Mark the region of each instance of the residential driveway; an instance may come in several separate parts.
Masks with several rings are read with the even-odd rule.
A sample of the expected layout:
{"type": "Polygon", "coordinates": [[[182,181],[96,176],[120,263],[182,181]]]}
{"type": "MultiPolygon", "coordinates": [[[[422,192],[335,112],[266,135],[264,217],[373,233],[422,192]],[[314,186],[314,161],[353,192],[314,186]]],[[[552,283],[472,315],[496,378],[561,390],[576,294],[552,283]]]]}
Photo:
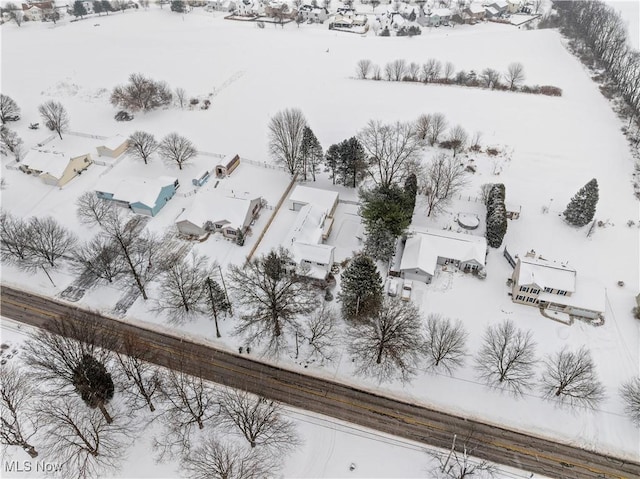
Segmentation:
{"type": "Polygon", "coordinates": [[[361,222],[361,218],[357,213],[358,209],[357,205],[339,203],[334,214],[334,223],[331,234],[326,243],[335,247],[334,262],[340,262],[347,258],[352,257],[354,251],[358,251],[362,248],[362,244],[358,238],[362,231],[361,222]]]}

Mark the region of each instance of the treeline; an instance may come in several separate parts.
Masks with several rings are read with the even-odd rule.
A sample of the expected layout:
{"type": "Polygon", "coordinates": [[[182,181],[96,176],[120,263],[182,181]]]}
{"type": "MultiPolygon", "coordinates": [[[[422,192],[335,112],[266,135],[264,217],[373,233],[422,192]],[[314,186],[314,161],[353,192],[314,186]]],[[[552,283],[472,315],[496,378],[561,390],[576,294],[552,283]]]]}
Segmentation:
{"type": "Polygon", "coordinates": [[[559,26],[562,33],[571,39],[571,45],[583,62],[590,66],[601,67],[605,69],[621,96],[629,107],[627,114],[632,118],[639,119],[640,109],[640,53],[629,46],[625,24],[619,14],[610,6],[599,0],[594,0],[577,2],[562,0],[553,0],[553,7],[557,14],[553,14],[543,22],[540,26],[559,26]]]}
{"type": "Polygon", "coordinates": [[[551,96],[562,96],[562,89],[548,85],[524,85],[525,76],[523,64],[515,62],[509,65],[505,73],[492,68],[486,68],[480,72],[460,70],[456,72],[452,62],[443,63],[433,58],[422,64],[399,59],[389,62],[381,69],[379,65],[373,64],[371,60],[365,59],[358,61],[356,68],[356,74],[358,79],[365,79],[429,83],[447,85],[455,85],[496,90],[513,91],[551,96]]]}

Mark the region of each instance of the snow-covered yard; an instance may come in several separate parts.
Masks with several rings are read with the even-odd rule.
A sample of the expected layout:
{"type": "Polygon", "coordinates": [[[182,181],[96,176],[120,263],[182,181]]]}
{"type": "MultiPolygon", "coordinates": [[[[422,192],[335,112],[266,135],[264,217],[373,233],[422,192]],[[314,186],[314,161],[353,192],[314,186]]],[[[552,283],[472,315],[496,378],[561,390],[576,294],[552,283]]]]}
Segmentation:
{"type": "MultiPolygon", "coordinates": [[[[474,200],[482,183],[504,182],[508,201],[522,206],[520,219],[510,221],[505,243],[513,254],[534,249],[547,258],[569,263],[579,274],[597,278],[606,289],[607,307],[604,326],[597,328],[578,322],[568,327],[542,317],[537,309],[511,303],[506,282],[512,270],[498,249],[489,251],[486,280],[450,271],[440,272],[431,285],[414,284],[414,297],[423,311],[461,319],[469,332],[471,354],[477,350],[485,327],[508,318],[533,332],[539,356],[567,347],[589,346],[608,397],[598,410],[578,413],[560,408],[532,394],[519,399],[488,389],[476,380],[471,359],[452,377],[421,373],[409,386],[397,383],[381,385],[353,376],[346,352],[335,364],[314,371],[419,402],[600,451],[640,459],[640,434],[625,417],[617,389],[622,382],[640,373],[640,323],[630,315],[639,286],[640,245],[638,227],[627,227],[628,220],[640,221],[631,183],[632,160],[619,121],[581,64],[564,49],[560,35],[553,30],[521,31],[506,25],[491,24],[426,30],[419,38],[362,37],[311,26],[258,29],[255,24],[226,21],[219,15],[181,14],[154,9],[110,15],[74,23],[2,25],[2,91],[18,101],[23,119],[14,125],[28,148],[38,144],[47,132],[28,130],[28,123],[38,121],[37,104],[54,97],[69,110],[72,130],[107,136],[145,130],[159,137],[174,131],[189,137],[202,152],[237,153],[256,162],[268,161],[267,122],[276,111],[288,107],[300,107],[324,148],[352,136],[371,119],[409,121],[423,113],[444,112],[451,126],[460,124],[469,132],[482,131],[482,144],[510,153],[497,163],[485,155],[468,154],[478,168],[462,197],[450,205],[449,213],[430,220],[419,200],[413,225],[440,228],[454,226],[455,213],[478,214],[482,226],[472,234],[482,234],[484,209],[474,200]],[[513,60],[524,64],[528,84],[556,85],[564,90],[561,98],[455,87],[355,80],[355,63],[365,57],[380,65],[399,58],[422,63],[432,57],[466,70],[490,67],[503,71],[513,60]],[[112,119],[116,111],[108,102],[109,91],[136,71],[185,89],[189,97],[212,96],[210,110],[168,109],[137,115],[132,122],[120,123],[112,119]],[[599,181],[600,197],[596,217],[605,223],[586,238],[586,229],[571,229],[559,217],[571,196],[593,176],[599,181]]],[[[183,188],[147,226],[163,232],[192,200],[186,193],[193,177],[212,160],[203,156],[182,172],[155,159],[148,166],[127,157],[111,170],[95,164],[63,189],[44,185],[36,178],[3,167],[2,207],[18,216],[51,215],[86,239],[93,233],[76,220],[74,201],[82,192],[93,189],[103,175],[179,175],[183,188]]],[[[308,463],[311,446],[288,464],[287,476],[413,477],[423,474],[422,453],[400,448],[390,468],[364,458],[352,474],[346,468],[354,456],[308,463]]],[[[274,206],[290,182],[284,172],[245,163],[223,183],[262,195],[274,206]]],[[[330,243],[336,245],[336,262],[351,255],[358,226],[357,205],[339,204],[330,243]]],[[[4,264],[1,281],[57,296],[74,278],[65,271],[51,273],[55,288],[44,275],[31,276],[4,264]]],[[[242,248],[215,235],[202,243],[193,243],[193,250],[211,256],[223,266],[243,261],[257,235],[257,231],[242,248]]],[[[257,253],[281,244],[296,215],[283,207],[265,236],[257,253]]],[[[102,285],[85,296],[80,304],[110,313],[121,292],[102,285]]],[[[307,425],[306,437],[317,437],[328,459],[327,444],[339,452],[345,439],[328,429],[307,425]]],[[[188,332],[213,339],[212,321],[203,318],[183,326],[188,332]]],[[[163,322],[139,299],[128,312],[129,316],[154,322],[163,322]]],[[[229,336],[233,320],[222,322],[225,347],[236,348],[241,339],[229,336]]],[[[263,210],[255,228],[265,223],[272,210],[263,210]]],[[[316,184],[330,188],[331,181],[323,173],[316,184]]],[[[354,201],[354,192],[340,191],[341,198],[354,201]]],[[[371,448],[364,438],[352,451],[371,448]]]]}

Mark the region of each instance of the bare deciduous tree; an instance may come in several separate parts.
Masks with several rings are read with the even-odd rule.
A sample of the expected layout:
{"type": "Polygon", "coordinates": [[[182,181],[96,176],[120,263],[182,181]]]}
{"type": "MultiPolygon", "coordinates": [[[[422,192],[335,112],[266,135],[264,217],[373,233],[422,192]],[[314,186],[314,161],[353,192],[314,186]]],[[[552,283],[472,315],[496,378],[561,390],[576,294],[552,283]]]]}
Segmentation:
{"type": "Polygon", "coordinates": [[[12,98],[7,95],[0,93],[0,120],[3,124],[9,122],[7,121],[12,121],[20,115],[20,109],[17,104],[12,98]]]}
{"type": "Polygon", "coordinates": [[[448,62],[444,64],[443,73],[443,78],[447,83],[450,82],[452,78],[455,71],[455,67],[453,63],[452,62],[448,62]]]}
{"type": "Polygon", "coordinates": [[[461,321],[454,322],[450,319],[437,314],[430,314],[427,321],[424,346],[424,351],[427,361],[427,368],[434,370],[444,370],[450,374],[457,368],[463,365],[466,355],[466,343],[468,336],[461,321]]]}
{"type": "Polygon", "coordinates": [[[0,125],[0,154],[7,157],[12,153],[17,161],[21,160],[24,154],[23,141],[16,132],[8,128],[4,125],[0,125]]]}
{"type": "Polygon", "coordinates": [[[487,327],[483,340],[483,344],[476,358],[476,368],[481,379],[491,386],[509,390],[515,394],[520,394],[531,388],[534,378],[534,367],[536,363],[535,350],[536,345],[530,331],[519,330],[512,321],[507,320],[499,324],[487,327]]]}
{"type": "Polygon", "coordinates": [[[268,477],[274,477],[280,466],[277,462],[277,459],[264,450],[258,449],[247,449],[226,438],[223,440],[210,433],[197,447],[191,448],[187,454],[182,458],[182,464],[186,477],[190,479],[260,479],[268,477]]]}
{"type": "Polygon", "coordinates": [[[266,353],[277,356],[286,345],[284,333],[288,330],[294,332],[299,329],[297,321],[299,316],[314,311],[318,298],[306,279],[298,275],[290,266],[293,261],[289,252],[281,248],[252,260],[244,267],[233,265],[229,266],[230,287],[238,303],[244,305],[246,313],[240,315],[236,333],[245,335],[249,343],[267,341],[266,353]]]}
{"type": "Polygon", "coordinates": [[[381,80],[382,76],[381,69],[379,65],[374,65],[372,69],[372,79],[377,81],[381,80]]]}
{"type": "Polygon", "coordinates": [[[318,358],[322,363],[331,361],[333,357],[333,348],[335,345],[336,334],[335,327],[335,312],[324,304],[310,315],[309,315],[305,325],[304,336],[308,343],[310,350],[310,358],[318,358]]]}
{"type": "Polygon", "coordinates": [[[48,330],[40,330],[30,335],[30,339],[24,344],[24,362],[37,373],[39,378],[48,382],[53,391],[66,396],[77,394],[92,408],[98,408],[107,422],[111,424],[112,418],[106,409],[106,404],[111,397],[105,396],[105,383],[99,378],[87,373],[87,367],[95,372],[99,367],[109,377],[107,370],[111,360],[111,354],[107,349],[113,339],[99,334],[98,329],[89,319],[83,317],[81,321],[74,321],[67,318],[49,321],[48,330]]]}
{"type": "Polygon", "coordinates": [[[128,148],[127,150],[129,154],[142,160],[143,160],[146,165],[151,155],[158,149],[159,145],[153,134],[142,131],[136,131],[128,138],[128,148]]]}
{"type": "Polygon", "coordinates": [[[275,114],[270,120],[268,125],[269,135],[269,150],[274,160],[279,163],[283,164],[292,176],[299,171],[300,155],[300,151],[302,143],[304,128],[307,124],[305,117],[301,110],[297,109],[285,109],[275,114]]]}
{"type": "Polygon", "coordinates": [[[154,402],[159,393],[161,382],[161,375],[158,367],[149,362],[153,357],[153,353],[133,334],[126,334],[122,340],[123,352],[116,355],[118,365],[123,377],[120,385],[130,409],[136,411],[148,407],[152,413],[156,410],[154,402]]]}
{"type": "Polygon", "coordinates": [[[218,405],[216,401],[215,391],[200,377],[190,375],[183,372],[182,367],[184,358],[178,358],[174,366],[161,377],[160,395],[162,399],[164,410],[160,419],[164,426],[162,433],[155,437],[153,441],[153,448],[157,452],[159,462],[185,455],[190,447],[193,431],[196,426],[200,430],[204,429],[206,423],[218,415],[218,405]]]}
{"type": "Polygon", "coordinates": [[[348,332],[350,341],[349,350],[359,374],[374,377],[380,382],[396,379],[396,375],[404,382],[409,381],[416,371],[419,360],[419,354],[423,341],[421,330],[421,320],[419,310],[411,303],[387,296],[383,301],[381,308],[373,316],[351,326],[348,332]]]}
{"type": "Polygon", "coordinates": [[[197,155],[197,150],[191,141],[187,139],[187,138],[176,133],[171,133],[164,137],[157,148],[162,158],[169,163],[176,163],[181,171],[184,164],[188,163],[191,159],[197,155]]]}
{"type": "Polygon", "coordinates": [[[21,218],[17,218],[4,210],[0,216],[0,236],[1,256],[3,261],[14,263],[20,266],[26,263],[30,254],[30,232],[27,224],[21,218]]]}
{"type": "Polygon", "coordinates": [[[219,399],[221,410],[220,424],[230,432],[238,433],[244,437],[252,448],[259,446],[270,451],[274,455],[283,455],[295,449],[301,442],[297,434],[293,423],[282,416],[280,405],[273,401],[238,390],[227,389],[219,394],[219,399]]]}
{"type": "Polygon", "coordinates": [[[205,281],[212,274],[208,264],[208,257],[192,254],[189,258],[170,260],[168,265],[161,278],[160,289],[156,310],[168,314],[170,321],[180,324],[198,314],[204,313],[206,309],[204,302],[206,297],[205,281]]]}
{"type": "Polygon", "coordinates": [[[83,274],[112,283],[116,281],[127,273],[127,266],[123,257],[117,245],[104,235],[98,235],[91,240],[75,250],[75,261],[71,266],[79,275],[83,274]]]}
{"type": "Polygon", "coordinates": [[[625,404],[625,412],[631,420],[636,426],[640,427],[640,377],[636,377],[624,383],[619,390],[625,404]]]}
{"type": "Polygon", "coordinates": [[[117,246],[127,267],[127,275],[140,292],[145,300],[149,298],[145,286],[161,272],[162,262],[159,253],[160,240],[151,234],[143,231],[144,226],[143,219],[137,215],[128,222],[123,209],[114,209],[105,218],[102,225],[106,236],[117,246]]]}
{"type": "Polygon", "coordinates": [[[92,478],[112,474],[118,470],[133,437],[130,419],[123,417],[110,425],[98,411],[86,407],[75,398],[58,398],[42,401],[37,415],[43,426],[43,452],[48,459],[60,464],[63,468],[65,477],[92,478]]]}
{"type": "Polygon", "coordinates": [[[447,128],[447,122],[444,115],[441,113],[436,113],[431,115],[431,121],[429,126],[428,137],[428,143],[432,146],[438,142],[441,136],[447,128]]]}
{"type": "Polygon", "coordinates": [[[425,141],[429,133],[431,124],[432,116],[431,114],[421,114],[416,121],[416,133],[419,139],[425,141]]]}
{"type": "Polygon", "coordinates": [[[97,196],[95,192],[91,191],[87,191],[79,196],[76,202],[77,209],[76,211],[79,221],[84,224],[90,226],[101,226],[103,221],[113,208],[113,204],[97,196]]]}
{"type": "Polygon", "coordinates": [[[369,158],[369,173],[378,185],[384,187],[389,187],[397,181],[402,181],[405,175],[417,167],[418,158],[423,145],[422,141],[417,134],[415,125],[410,122],[405,123],[397,122],[393,124],[383,124],[379,121],[370,120],[364,129],[358,133],[358,138],[369,158]]]}
{"type": "Polygon", "coordinates": [[[433,158],[422,172],[421,176],[422,190],[427,202],[427,216],[440,211],[451,199],[456,194],[467,184],[467,174],[462,164],[454,158],[442,153],[433,158]]]}
{"type": "Polygon", "coordinates": [[[452,148],[454,153],[454,157],[460,152],[464,150],[468,141],[468,135],[465,129],[461,125],[457,125],[450,131],[448,141],[452,148]]]}
{"type": "Polygon", "coordinates": [[[47,127],[58,134],[61,140],[62,138],[62,132],[68,128],[69,124],[69,119],[67,111],[61,103],[52,100],[41,104],[38,108],[40,114],[47,127]]]}
{"type": "Polygon", "coordinates": [[[172,94],[170,88],[165,82],[152,80],[139,73],[130,74],[128,84],[116,86],[113,91],[110,98],[112,105],[133,111],[147,111],[170,104],[172,100],[172,94]]]}
{"type": "Polygon", "coordinates": [[[581,346],[576,352],[564,349],[546,358],[544,362],[545,370],[541,377],[541,388],[546,398],[553,398],[571,406],[579,406],[594,408],[604,399],[604,387],[597,377],[594,363],[589,350],[581,346]]]}
{"type": "Polygon", "coordinates": [[[31,267],[48,267],[55,268],[59,266],[59,262],[69,251],[73,250],[77,240],[73,233],[58,223],[54,218],[50,217],[41,218],[33,217],[28,221],[28,229],[30,237],[29,242],[29,247],[30,251],[29,260],[31,267]]]}
{"type": "Polygon", "coordinates": [[[385,73],[387,80],[392,81],[401,81],[404,77],[406,73],[407,69],[407,65],[406,60],[402,59],[398,59],[385,64],[385,73]]]}
{"type": "Polygon", "coordinates": [[[184,88],[179,87],[175,89],[175,95],[178,105],[180,108],[184,108],[186,99],[186,92],[184,88]]]}
{"type": "Polygon", "coordinates": [[[14,21],[19,28],[24,20],[24,15],[22,10],[12,3],[7,3],[4,8],[4,11],[7,11],[9,19],[14,21]]]}
{"type": "Polygon", "coordinates": [[[525,79],[524,68],[521,63],[511,63],[508,67],[507,71],[504,76],[506,82],[510,90],[516,89],[525,79]]]}
{"type": "Polygon", "coordinates": [[[438,466],[432,469],[433,477],[439,479],[466,479],[472,476],[481,479],[486,479],[493,478],[497,472],[496,466],[483,460],[476,459],[471,457],[475,448],[467,443],[472,438],[467,438],[461,446],[456,446],[456,441],[457,437],[454,435],[450,451],[446,452],[437,451],[429,454],[438,461],[438,466]]]}
{"type": "Polygon", "coordinates": [[[480,79],[483,85],[488,88],[493,89],[500,85],[500,81],[501,75],[497,70],[489,68],[485,68],[480,75],[480,79]]]}
{"type": "Polygon", "coordinates": [[[372,68],[372,64],[371,60],[367,59],[363,59],[358,61],[356,69],[357,78],[362,79],[367,79],[370,73],[372,68]]]}
{"type": "Polygon", "coordinates": [[[430,83],[436,81],[439,77],[441,69],[441,64],[438,60],[431,58],[423,65],[422,70],[422,78],[425,83],[430,83]]]}
{"type": "Polygon", "coordinates": [[[23,370],[11,364],[4,364],[0,369],[0,443],[6,446],[16,446],[22,448],[32,458],[38,457],[38,452],[31,443],[31,439],[37,431],[39,426],[34,416],[35,412],[33,407],[29,402],[36,394],[33,379],[23,370]]]}
{"type": "Polygon", "coordinates": [[[415,63],[416,62],[411,62],[407,67],[406,73],[410,81],[417,81],[419,80],[420,68],[419,64],[415,63]]]}

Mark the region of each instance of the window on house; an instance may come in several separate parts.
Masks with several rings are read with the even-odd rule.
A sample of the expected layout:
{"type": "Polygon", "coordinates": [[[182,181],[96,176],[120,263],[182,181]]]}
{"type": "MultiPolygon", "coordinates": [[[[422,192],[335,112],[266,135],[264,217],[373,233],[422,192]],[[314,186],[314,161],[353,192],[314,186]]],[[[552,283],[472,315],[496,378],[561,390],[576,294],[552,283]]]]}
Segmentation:
{"type": "Polygon", "coordinates": [[[540,290],[538,289],[531,289],[530,293],[533,294],[539,294],[540,290]]]}
{"type": "Polygon", "coordinates": [[[557,294],[559,295],[566,296],[567,292],[568,291],[559,290],[557,294]]]}
{"type": "Polygon", "coordinates": [[[544,292],[551,293],[553,289],[548,287],[545,287],[544,290],[544,292]]]}
{"type": "Polygon", "coordinates": [[[527,302],[533,303],[536,302],[536,299],[531,297],[528,297],[527,300],[527,302]]]}
{"type": "Polygon", "coordinates": [[[529,288],[525,286],[521,286],[520,289],[520,291],[525,292],[525,293],[529,291],[529,288]]]}
{"type": "Polygon", "coordinates": [[[518,295],[517,294],[516,299],[520,301],[524,300],[524,296],[522,295],[518,295]]]}
{"type": "Polygon", "coordinates": [[[237,231],[232,229],[228,229],[226,232],[227,234],[231,236],[235,236],[237,235],[237,231]]]}
{"type": "Polygon", "coordinates": [[[222,227],[223,226],[219,224],[215,224],[215,228],[217,229],[221,229],[222,227]]]}

